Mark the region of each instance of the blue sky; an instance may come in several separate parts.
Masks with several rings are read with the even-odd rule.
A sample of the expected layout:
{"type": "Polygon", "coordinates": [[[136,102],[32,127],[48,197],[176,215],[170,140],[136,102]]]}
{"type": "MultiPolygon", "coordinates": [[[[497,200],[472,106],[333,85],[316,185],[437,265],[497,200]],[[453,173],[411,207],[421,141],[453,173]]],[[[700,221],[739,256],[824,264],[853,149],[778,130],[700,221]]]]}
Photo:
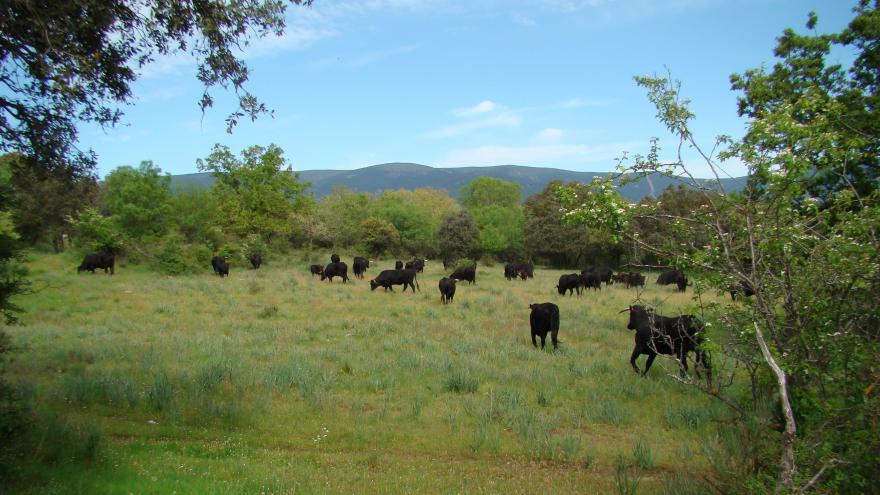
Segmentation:
{"type": "MultiPolygon", "coordinates": [[[[351,169],[386,162],[413,162],[442,167],[511,164],[552,167],[583,171],[609,171],[622,152],[645,153],[651,137],[660,137],[669,158],[676,144],[655,118],[655,111],[632,79],[634,75],[665,74],[667,69],[680,81],[697,117],[694,127],[699,141],[710,148],[716,134],[742,135],[744,122],[736,116],[736,95],[729,90],[729,74],[771,63],[775,38],[788,26],[803,32],[807,11],[819,14],[819,31],[839,31],[850,18],[855,0],[448,0],[316,0],[311,8],[290,6],[285,36],[255,42],[245,53],[251,72],[250,89],[275,111],[274,117],[240,123],[232,135],[226,133],[224,118],[235,107],[231,95],[215,90],[216,106],[203,115],[196,106],[201,94],[192,62],[185,56],[165,57],[145,69],[134,89],[137,102],[125,108],[124,124],[111,130],[84,126],[80,131],[80,145],[98,152],[100,177],[116,167],[150,160],[170,174],[196,173],[196,159],[207,155],[216,142],[237,151],[252,145],[279,144],[294,169],[351,169]]],[[[688,162],[698,176],[707,176],[708,170],[689,155],[688,162]]],[[[728,175],[743,175],[742,167],[734,163],[724,165],[728,175]]]]}

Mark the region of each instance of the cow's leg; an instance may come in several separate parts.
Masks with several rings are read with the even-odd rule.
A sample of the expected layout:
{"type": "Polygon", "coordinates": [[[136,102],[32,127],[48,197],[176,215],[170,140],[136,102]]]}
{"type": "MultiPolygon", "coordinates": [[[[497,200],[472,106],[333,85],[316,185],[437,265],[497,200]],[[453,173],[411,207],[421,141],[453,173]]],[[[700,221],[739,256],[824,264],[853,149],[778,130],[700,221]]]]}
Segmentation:
{"type": "Polygon", "coordinates": [[[644,371],[641,375],[645,376],[650,368],[657,354],[653,352],[649,352],[648,357],[646,361],[646,366],[644,371]]]}
{"type": "Polygon", "coordinates": [[[551,333],[552,342],[553,344],[554,350],[558,349],[558,342],[557,338],[558,334],[558,329],[553,329],[551,333]]]}
{"type": "Polygon", "coordinates": [[[534,347],[537,348],[536,335],[537,334],[533,331],[531,334],[531,337],[533,344],[534,347]]]}
{"type": "Polygon", "coordinates": [[[543,350],[545,347],[546,332],[540,334],[541,340],[541,349],[543,350]]]}
{"type": "Polygon", "coordinates": [[[630,361],[632,367],[636,373],[640,374],[641,372],[636,363],[637,359],[642,352],[640,346],[636,345],[633,350],[631,354],[630,361]]]}

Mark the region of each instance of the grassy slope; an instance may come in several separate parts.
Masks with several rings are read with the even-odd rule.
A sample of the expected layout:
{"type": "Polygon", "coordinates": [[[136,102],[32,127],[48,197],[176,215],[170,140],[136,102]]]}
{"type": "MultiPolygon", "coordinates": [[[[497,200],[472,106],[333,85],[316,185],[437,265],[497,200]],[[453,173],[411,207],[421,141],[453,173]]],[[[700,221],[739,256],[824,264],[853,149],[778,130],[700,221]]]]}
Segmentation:
{"type": "MultiPolygon", "coordinates": [[[[642,490],[657,491],[685,459],[690,468],[705,466],[698,446],[724,412],[710,400],[665,377],[676,369],[670,361],[658,359],[647,380],[637,377],[627,364],[633,337],[619,311],[630,303],[636,292],[613,286],[578,298],[558,296],[553,288],[561,271],[537,269],[535,280],[507,282],[500,266],[478,269],[477,285],[460,284],[453,304],[441,306],[436,285],[443,267],[431,262],[420,277],[421,294],[371,292],[366,281],[323,283],[308,274],[307,263],[275,260],[257,272],[234,264],[228,280],[209,275],[167,278],[134,267],[120,267],[115,277],[74,273],[75,262],[64,256],[38,255],[32,264],[38,294],[19,300],[26,308],[23,326],[10,329],[15,341],[27,347],[12,363],[11,376],[45,414],[54,413],[73,429],[101,432],[104,448],[95,464],[65,463],[34,471],[33,492],[184,493],[414,492],[602,493],[614,490],[615,460],[621,455],[631,462],[637,441],[650,448],[654,463],[643,473],[642,490]],[[561,309],[560,351],[555,353],[536,351],[529,342],[528,303],[554,301],[561,309]],[[477,386],[475,392],[449,390],[477,386]]],[[[650,283],[642,297],[671,315],[691,304],[690,297],[650,283]]],[[[370,268],[367,279],[393,263],[385,260],[370,268]]]]}

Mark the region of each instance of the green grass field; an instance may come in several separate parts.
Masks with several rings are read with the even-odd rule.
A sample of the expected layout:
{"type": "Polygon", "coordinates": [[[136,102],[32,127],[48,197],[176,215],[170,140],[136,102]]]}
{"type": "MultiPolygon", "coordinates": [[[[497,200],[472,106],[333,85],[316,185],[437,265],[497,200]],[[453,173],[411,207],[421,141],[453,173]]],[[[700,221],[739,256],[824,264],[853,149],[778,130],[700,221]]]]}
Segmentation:
{"type": "MultiPolygon", "coordinates": [[[[430,262],[419,278],[422,293],[370,291],[367,281],[393,261],[374,262],[363,281],[323,283],[309,275],[307,261],[271,259],[257,272],[235,263],[227,280],[212,275],[209,266],[200,276],[165,277],[134,266],[119,266],[116,276],[76,274],[73,256],[37,254],[30,263],[36,294],[17,300],[25,309],[23,325],[7,329],[23,351],[14,355],[7,376],[44,420],[37,425],[38,446],[23,468],[26,483],[17,490],[37,493],[616,493],[639,477],[638,493],[683,493],[694,473],[709,472],[702,446],[726,412],[717,403],[666,376],[678,370],[671,360],[658,358],[647,379],[638,377],[627,363],[634,339],[620,310],[632,302],[637,292],[614,286],[578,297],[559,297],[554,288],[561,271],[537,268],[533,281],[505,281],[502,266],[479,267],[475,286],[460,282],[453,304],[441,306],[437,286],[443,266],[430,262]],[[536,350],[529,341],[529,303],[554,301],[561,310],[560,351],[536,350]]],[[[650,274],[642,300],[671,315],[689,308],[692,296],[654,285],[650,274]]],[[[353,253],[340,253],[349,264],[353,253]]]]}

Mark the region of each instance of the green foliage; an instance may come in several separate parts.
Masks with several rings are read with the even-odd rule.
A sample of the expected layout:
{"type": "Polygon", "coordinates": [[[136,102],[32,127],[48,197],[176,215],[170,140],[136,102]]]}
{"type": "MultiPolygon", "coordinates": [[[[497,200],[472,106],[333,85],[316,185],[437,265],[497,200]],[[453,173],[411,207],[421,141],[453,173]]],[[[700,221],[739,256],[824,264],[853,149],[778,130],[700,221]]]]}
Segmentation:
{"type": "MultiPolygon", "coordinates": [[[[712,379],[692,382],[733,409],[738,420],[726,430],[752,432],[729,442],[716,466],[721,478],[730,480],[734,489],[791,491],[811,482],[813,490],[857,494],[880,482],[875,465],[880,453],[875,421],[880,402],[874,388],[879,350],[877,336],[880,314],[875,298],[880,286],[880,193],[878,189],[878,117],[872,106],[878,99],[876,47],[880,33],[880,3],[864,1],[855,9],[855,18],[841,34],[801,36],[789,29],[779,39],[775,54],[781,59],[770,72],[758,68],[732,78],[734,89],[742,91],[740,113],[750,119],[745,138],[739,142],[720,136],[712,146],[726,146],[720,158],[736,158],[749,167],[748,188],[741,194],[707,191],[691,180],[683,158],[661,164],[656,139],[647,157],[635,156],[625,171],[675,173],[696,190],[692,193],[668,193],[667,198],[633,207],[620,207],[608,183],[596,183],[586,196],[564,189],[560,194],[570,220],[615,232],[664,260],[701,276],[700,285],[722,293],[734,282],[755,288],[755,295],[742,304],[704,306],[703,311],[721,330],[709,333],[712,349],[734,365],[714,369],[712,379]],[[827,65],[831,47],[843,44],[858,49],[851,67],[827,65]],[[766,424],[781,425],[792,433],[780,437],[766,431],[766,424]],[[740,390],[733,385],[739,377],[747,377],[750,386],[740,390]],[[786,377],[785,383],[769,370],[777,363],[786,377]]],[[[694,147],[715,175],[723,174],[715,155],[703,151],[690,130],[692,115],[679,83],[661,76],[635,78],[658,110],[658,118],[680,141],[678,148],[694,147]]],[[[818,19],[811,14],[807,28],[813,29],[818,19]]]]}
{"type": "Polygon", "coordinates": [[[320,228],[314,228],[315,233],[310,236],[310,240],[319,236],[321,231],[326,232],[325,236],[333,246],[346,247],[352,247],[360,244],[361,225],[363,221],[370,217],[372,204],[370,196],[365,193],[356,193],[344,187],[334,187],[330,194],[321,199],[318,209],[317,216],[320,221],[320,228]]]}
{"type": "Polygon", "coordinates": [[[496,206],[508,208],[513,208],[518,207],[520,202],[521,188],[519,184],[505,181],[501,179],[490,177],[478,177],[461,189],[459,199],[462,204],[470,210],[491,206],[496,206]]]}
{"type": "Polygon", "coordinates": [[[361,223],[361,238],[362,242],[372,256],[377,256],[386,252],[396,250],[400,242],[400,235],[394,225],[387,221],[377,218],[368,218],[361,223]]]}
{"type": "Polygon", "coordinates": [[[143,161],[137,168],[122,166],[115,169],[108,174],[105,180],[106,192],[104,196],[104,205],[119,231],[131,239],[139,240],[164,234],[170,225],[172,209],[169,174],[162,175],[161,170],[150,161],[143,161]]]}
{"type": "Polygon", "coordinates": [[[283,155],[283,149],[273,144],[267,147],[253,146],[243,150],[239,159],[225,146],[216,144],[208,157],[197,161],[198,170],[212,172],[216,180],[211,190],[216,199],[219,212],[217,217],[223,219],[221,226],[239,237],[255,234],[268,238],[289,233],[291,229],[290,217],[293,213],[310,208],[312,204],[311,196],[305,194],[308,184],[300,182],[298,174],[293,172],[283,155]]]}
{"type": "Polygon", "coordinates": [[[87,207],[74,217],[68,217],[68,221],[73,227],[77,234],[77,245],[90,252],[101,252],[116,253],[121,252],[124,246],[123,235],[119,230],[117,224],[110,218],[103,215],[94,208],[87,207]]]}
{"type": "MultiPolygon", "coordinates": [[[[564,267],[577,266],[583,259],[594,259],[607,250],[607,244],[596,242],[599,238],[597,233],[583,226],[566,223],[560,213],[562,205],[556,196],[556,189],[563,185],[561,181],[552,181],[542,191],[528,198],[524,204],[524,248],[530,257],[538,257],[548,260],[552,266],[564,267]]],[[[569,187],[580,187],[576,184],[569,184],[569,187]]]]}
{"type": "MultiPolygon", "coordinates": [[[[12,3],[4,6],[5,15],[0,20],[0,30],[4,34],[3,63],[0,67],[0,108],[4,115],[15,115],[0,120],[0,151],[15,150],[51,169],[69,169],[76,175],[86,175],[96,161],[93,153],[79,151],[76,146],[78,122],[92,122],[104,127],[118,124],[122,116],[121,107],[133,101],[132,87],[143,67],[160,56],[176,55],[192,57],[195,61],[197,78],[204,88],[199,105],[203,111],[215,104],[210,90],[217,86],[235,89],[239,107],[226,118],[229,131],[243,117],[254,118],[268,111],[245,87],[249,73],[241,49],[249,40],[283,33],[286,4],[276,1],[199,2],[180,4],[175,2],[116,0],[74,0],[42,4],[37,8],[29,3],[12,3]]],[[[292,0],[297,4],[309,4],[310,0],[292,0]]]]}
{"type": "Polygon", "coordinates": [[[470,211],[462,210],[444,217],[437,232],[437,245],[443,258],[454,261],[464,258],[477,258],[479,249],[479,231],[470,211]]]}
{"type": "Polygon", "coordinates": [[[216,249],[223,243],[223,234],[218,225],[221,221],[217,216],[219,212],[216,203],[216,198],[209,190],[193,189],[175,192],[171,199],[172,210],[174,213],[173,220],[176,224],[177,229],[188,243],[199,243],[208,245],[212,249],[216,249]]]}
{"type": "Polygon", "coordinates": [[[261,236],[255,234],[251,234],[242,241],[241,248],[241,252],[244,262],[248,262],[249,257],[257,254],[265,256],[267,249],[266,245],[261,236]]]}
{"type": "Polygon", "coordinates": [[[407,190],[385,191],[378,197],[372,208],[373,214],[378,218],[384,219],[393,224],[400,234],[402,249],[414,255],[434,257],[437,253],[436,235],[443,217],[458,210],[458,204],[444,191],[431,188],[420,188],[411,191],[407,190]]]}
{"type": "Polygon", "coordinates": [[[61,236],[71,228],[65,219],[87,206],[95,203],[99,186],[93,177],[72,175],[65,170],[56,170],[31,162],[18,153],[10,153],[0,157],[0,161],[8,164],[12,172],[11,183],[10,211],[19,234],[23,242],[33,245],[39,242],[49,242],[58,252],[64,248],[61,236]]]}
{"type": "Polygon", "coordinates": [[[212,252],[210,248],[204,245],[197,245],[185,244],[184,239],[176,234],[171,234],[164,239],[154,257],[153,266],[157,272],[167,275],[181,275],[205,272],[210,263],[212,252]]]}

